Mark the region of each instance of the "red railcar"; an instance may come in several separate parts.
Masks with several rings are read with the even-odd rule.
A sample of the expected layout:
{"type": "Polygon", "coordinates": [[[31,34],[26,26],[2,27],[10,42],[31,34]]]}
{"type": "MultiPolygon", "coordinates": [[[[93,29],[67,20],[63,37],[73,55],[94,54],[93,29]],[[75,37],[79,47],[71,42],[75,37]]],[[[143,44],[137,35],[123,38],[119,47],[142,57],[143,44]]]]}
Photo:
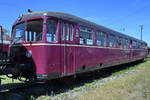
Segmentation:
{"type": "Polygon", "coordinates": [[[13,26],[12,31],[12,42],[10,52],[11,60],[12,64],[17,65],[17,73],[13,76],[19,76],[29,78],[32,76],[38,80],[47,80],[65,76],[72,75],[83,72],[89,71],[120,64],[131,62],[144,59],[147,55],[147,44],[143,41],[134,38],[115,31],[80,18],[75,16],[63,13],[53,12],[32,12],[25,15],[20,16],[13,26]]]}
{"type": "Polygon", "coordinates": [[[150,57],[150,48],[148,48],[148,57],[150,57]]]}
{"type": "Polygon", "coordinates": [[[0,27],[0,65],[4,63],[4,60],[6,63],[8,59],[8,55],[10,40],[8,39],[10,39],[9,35],[8,35],[6,30],[4,28],[3,29],[1,25],[0,27]]]}

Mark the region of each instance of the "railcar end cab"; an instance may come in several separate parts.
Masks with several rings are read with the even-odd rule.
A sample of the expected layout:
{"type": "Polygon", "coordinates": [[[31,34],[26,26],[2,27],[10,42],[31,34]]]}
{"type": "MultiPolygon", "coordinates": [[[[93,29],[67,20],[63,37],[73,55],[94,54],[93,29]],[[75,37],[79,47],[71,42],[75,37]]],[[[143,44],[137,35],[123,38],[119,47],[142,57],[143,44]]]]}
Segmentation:
{"type": "Polygon", "coordinates": [[[21,67],[19,72],[23,71],[22,77],[29,77],[33,75],[37,75],[36,76],[39,80],[42,79],[57,77],[61,75],[65,75],[67,73],[72,73],[73,71],[73,67],[71,68],[67,67],[70,65],[73,66],[73,54],[74,50],[73,47],[69,48],[65,48],[65,44],[73,44],[75,28],[75,24],[71,22],[66,21],[51,17],[47,17],[45,16],[43,17],[31,18],[23,20],[18,22],[13,26],[12,33],[12,39],[13,37],[11,48],[11,53],[12,57],[11,62],[18,66],[22,66],[21,67]],[[65,58],[67,54],[68,50],[70,50],[69,57],[70,58],[65,58]],[[72,63],[67,63],[68,60],[72,61],[70,62],[72,63]],[[27,76],[25,75],[30,74],[27,76]],[[23,66],[20,65],[25,65],[23,66]],[[30,67],[25,67],[28,66],[30,67]]]}

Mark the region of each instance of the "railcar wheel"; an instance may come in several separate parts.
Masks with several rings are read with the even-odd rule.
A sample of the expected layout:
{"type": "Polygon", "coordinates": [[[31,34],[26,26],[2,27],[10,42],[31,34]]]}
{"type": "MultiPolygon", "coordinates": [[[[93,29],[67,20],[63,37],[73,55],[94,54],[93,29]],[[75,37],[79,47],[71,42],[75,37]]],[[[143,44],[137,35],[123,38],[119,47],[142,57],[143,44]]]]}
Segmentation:
{"type": "Polygon", "coordinates": [[[24,82],[28,82],[28,79],[24,77],[22,77],[22,73],[20,73],[18,77],[18,80],[24,82]]]}
{"type": "Polygon", "coordinates": [[[22,77],[22,73],[20,73],[19,77],[18,75],[18,80],[24,82],[32,82],[36,80],[34,76],[31,75],[30,77],[22,77]]]}
{"type": "Polygon", "coordinates": [[[25,82],[29,82],[29,79],[19,76],[18,79],[20,81],[25,82]]]}

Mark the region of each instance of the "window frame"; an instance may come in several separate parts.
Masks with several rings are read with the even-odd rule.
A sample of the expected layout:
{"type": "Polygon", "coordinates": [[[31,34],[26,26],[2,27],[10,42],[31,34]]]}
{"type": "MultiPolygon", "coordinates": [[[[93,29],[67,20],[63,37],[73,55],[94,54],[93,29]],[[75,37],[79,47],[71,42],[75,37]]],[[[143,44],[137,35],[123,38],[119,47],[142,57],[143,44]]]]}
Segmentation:
{"type": "Polygon", "coordinates": [[[107,42],[107,33],[102,31],[96,31],[96,38],[95,39],[96,39],[96,44],[97,46],[106,47],[107,44],[106,42],[107,42]],[[100,36],[100,42],[101,42],[101,44],[99,45],[97,44],[97,33],[99,32],[100,34],[99,36],[100,36]],[[104,45],[102,45],[102,41],[104,42],[104,45]],[[104,39],[102,40],[102,39],[104,39]],[[104,37],[105,36],[105,37],[104,37]],[[103,40],[104,40],[104,41],[103,40]]]}
{"type": "Polygon", "coordinates": [[[125,49],[129,49],[130,48],[129,45],[129,39],[127,38],[123,38],[123,48],[125,49]]]}
{"type": "MultiPolygon", "coordinates": [[[[112,47],[112,48],[115,48],[116,47],[116,36],[112,34],[108,34],[108,47],[112,47]],[[113,40],[113,38],[114,38],[114,43],[112,44],[112,46],[110,46],[110,39],[112,39],[113,40]],[[112,38],[112,37],[114,37],[112,38]],[[111,38],[110,38],[111,37],[111,38]]],[[[111,41],[112,42],[112,41],[111,41]]]]}
{"type": "Polygon", "coordinates": [[[24,38],[26,27],[26,21],[23,21],[19,22],[13,26],[12,31],[12,35],[11,36],[14,41],[15,31],[15,29],[17,25],[22,24],[24,23],[25,25],[22,37],[22,41],[20,42],[24,42],[24,38]]]}
{"type": "Polygon", "coordinates": [[[133,40],[132,43],[133,49],[137,49],[137,41],[133,40]]]}
{"type": "Polygon", "coordinates": [[[79,28],[79,34],[80,32],[79,37],[79,44],[82,45],[90,45],[90,46],[94,45],[94,29],[93,28],[82,25],[80,25],[79,28]],[[83,33],[83,37],[85,38],[81,38],[81,32],[83,33]],[[89,28],[91,31],[92,32],[89,32],[89,28]],[[83,43],[80,42],[83,41],[83,43]],[[91,41],[89,42],[87,41],[91,41]],[[91,44],[89,43],[91,42],[91,44]],[[83,29],[82,30],[82,28],[83,28],[83,29]],[[87,34],[88,34],[88,35],[87,36],[87,34]],[[88,37],[90,38],[87,38],[88,37]],[[84,40],[81,40],[82,39],[84,40]],[[88,40],[88,39],[89,39],[90,40],[88,40]]]}
{"type": "Polygon", "coordinates": [[[123,48],[123,37],[117,37],[116,46],[117,48],[123,48]],[[121,42],[119,42],[121,40],[121,42]],[[121,43],[120,45],[119,43],[121,43]],[[118,44],[119,44],[119,45],[118,44]]]}
{"type": "Polygon", "coordinates": [[[61,37],[60,35],[60,40],[64,42],[65,41],[68,43],[72,43],[73,42],[75,37],[74,38],[75,28],[76,28],[75,23],[64,20],[61,20],[60,25],[60,31],[61,37]],[[68,36],[68,38],[66,41],[65,32],[66,32],[65,29],[64,25],[67,24],[68,24],[68,29],[67,27],[68,33],[67,32],[68,36]],[[71,27],[72,27],[72,28],[71,29],[71,27]],[[71,36],[71,34],[72,34],[72,35],[71,36]]]}
{"type": "Polygon", "coordinates": [[[74,37],[75,25],[71,23],[69,23],[69,40],[72,41],[74,40],[74,37]],[[72,36],[71,34],[72,32],[72,36]]]}
{"type": "Polygon", "coordinates": [[[70,37],[69,38],[70,28],[70,23],[65,21],[62,21],[60,27],[61,25],[61,41],[68,41],[71,39],[69,39],[70,37]],[[66,39],[66,25],[68,25],[67,31],[68,30],[67,32],[68,38],[67,40],[66,39]],[[65,27],[64,28],[64,26],[65,26],[65,27]]]}
{"type": "Polygon", "coordinates": [[[46,21],[46,27],[45,36],[46,42],[50,43],[54,43],[58,42],[58,34],[57,36],[59,28],[59,26],[58,28],[59,23],[58,19],[52,18],[47,18],[46,21]],[[56,22],[56,38],[55,36],[56,40],[54,41],[48,41],[47,38],[47,22],[48,20],[52,20],[56,22]]]}
{"type": "MultiPolygon", "coordinates": [[[[25,20],[24,19],[25,25],[26,23],[25,28],[23,38],[23,42],[25,43],[29,43],[29,42],[29,41],[26,41],[25,40],[25,34],[27,29],[27,25],[29,24],[26,24],[30,21],[36,20],[40,20],[41,19],[43,21],[42,26],[43,24],[42,29],[42,39],[39,41],[30,41],[31,42],[34,43],[40,42],[44,41],[44,33],[45,35],[44,31],[45,33],[44,28],[44,23],[45,19],[42,17],[35,17],[37,18],[33,18],[25,20]]],[[[30,37],[29,36],[29,38],[30,38],[30,37]]]]}

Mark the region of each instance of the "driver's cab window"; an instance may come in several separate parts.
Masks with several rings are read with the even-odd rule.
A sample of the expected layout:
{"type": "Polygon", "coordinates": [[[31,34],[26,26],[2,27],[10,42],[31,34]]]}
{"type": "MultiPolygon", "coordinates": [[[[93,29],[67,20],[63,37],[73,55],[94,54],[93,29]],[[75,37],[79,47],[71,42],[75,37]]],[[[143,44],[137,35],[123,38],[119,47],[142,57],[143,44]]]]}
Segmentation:
{"type": "Polygon", "coordinates": [[[42,40],[43,28],[43,20],[41,19],[37,19],[35,20],[31,20],[27,22],[27,25],[24,38],[25,38],[25,42],[32,42],[41,41],[42,40]]]}

